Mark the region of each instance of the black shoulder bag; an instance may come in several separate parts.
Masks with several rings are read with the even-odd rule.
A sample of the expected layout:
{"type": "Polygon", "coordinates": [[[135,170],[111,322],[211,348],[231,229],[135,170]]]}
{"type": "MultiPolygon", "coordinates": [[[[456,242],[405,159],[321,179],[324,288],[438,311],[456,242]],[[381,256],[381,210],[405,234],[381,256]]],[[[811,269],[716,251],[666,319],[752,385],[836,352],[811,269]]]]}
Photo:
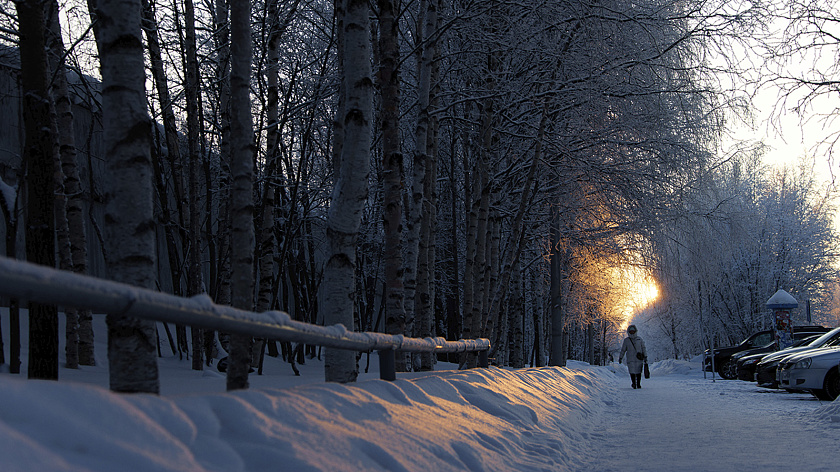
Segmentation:
{"type": "Polygon", "coordinates": [[[635,352],[636,350],[636,357],[638,360],[642,360],[644,359],[644,355],[640,352],[638,352],[638,351],[633,340],[633,339],[628,337],[628,338],[631,342],[631,343],[634,347],[635,352]]]}
{"type": "MultiPolygon", "coordinates": [[[[644,375],[645,379],[649,379],[650,378],[650,374],[649,367],[647,362],[645,362],[644,365],[644,375]]],[[[637,359],[642,360],[644,359],[644,355],[642,353],[637,351],[636,354],[637,359]]],[[[628,338],[634,346],[634,350],[636,350],[636,347],[634,342],[632,338],[628,338]]]]}

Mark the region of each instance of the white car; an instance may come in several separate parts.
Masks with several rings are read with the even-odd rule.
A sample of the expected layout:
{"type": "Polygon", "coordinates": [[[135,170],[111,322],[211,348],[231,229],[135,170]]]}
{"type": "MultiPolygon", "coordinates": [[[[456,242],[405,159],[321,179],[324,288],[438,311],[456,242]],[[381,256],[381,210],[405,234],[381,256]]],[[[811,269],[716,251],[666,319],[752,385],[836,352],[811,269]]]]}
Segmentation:
{"type": "Polygon", "coordinates": [[[840,395],[840,371],[837,366],[840,362],[840,347],[799,353],[785,358],[780,362],[778,369],[779,386],[784,389],[795,391],[805,391],[809,392],[821,400],[832,401],[840,395]]]}

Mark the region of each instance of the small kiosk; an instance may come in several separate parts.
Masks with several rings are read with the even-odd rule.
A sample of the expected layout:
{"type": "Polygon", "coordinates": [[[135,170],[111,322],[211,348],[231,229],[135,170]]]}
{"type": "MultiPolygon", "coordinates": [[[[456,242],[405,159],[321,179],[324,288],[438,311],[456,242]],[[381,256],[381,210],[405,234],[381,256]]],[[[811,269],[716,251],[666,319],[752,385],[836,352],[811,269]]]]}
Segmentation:
{"type": "Polygon", "coordinates": [[[766,303],[767,308],[772,310],[774,315],[774,327],[776,343],[778,349],[783,349],[789,347],[793,344],[793,337],[791,317],[791,311],[799,306],[795,298],[785,291],[780,289],[766,303]]]}

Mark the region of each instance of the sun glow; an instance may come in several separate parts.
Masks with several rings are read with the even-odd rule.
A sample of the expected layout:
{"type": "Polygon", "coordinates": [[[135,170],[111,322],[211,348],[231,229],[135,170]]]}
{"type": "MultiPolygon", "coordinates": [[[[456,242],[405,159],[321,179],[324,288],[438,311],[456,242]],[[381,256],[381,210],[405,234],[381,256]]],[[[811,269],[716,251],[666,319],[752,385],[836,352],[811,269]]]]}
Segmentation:
{"type": "Polygon", "coordinates": [[[660,297],[659,289],[655,279],[651,276],[649,272],[637,266],[626,266],[617,270],[616,278],[617,285],[621,287],[624,294],[621,312],[623,317],[621,330],[626,329],[634,315],[650,305],[660,297]]]}

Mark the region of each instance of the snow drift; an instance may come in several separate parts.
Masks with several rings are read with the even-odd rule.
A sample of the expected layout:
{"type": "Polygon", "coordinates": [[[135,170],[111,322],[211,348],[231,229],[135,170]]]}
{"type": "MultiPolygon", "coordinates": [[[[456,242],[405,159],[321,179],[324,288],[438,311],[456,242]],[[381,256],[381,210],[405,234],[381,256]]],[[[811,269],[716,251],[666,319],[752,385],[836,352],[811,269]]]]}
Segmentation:
{"type": "Polygon", "coordinates": [[[72,470],[77,471],[120,470],[130,464],[133,471],[374,470],[510,470],[557,471],[578,463],[590,453],[588,438],[614,391],[615,376],[605,369],[534,368],[514,371],[492,368],[467,371],[434,372],[422,377],[392,382],[370,380],[350,385],[312,384],[284,389],[263,389],[227,393],[165,397],[149,395],[119,395],[93,385],[0,378],[0,453],[6,470],[72,470]]]}

